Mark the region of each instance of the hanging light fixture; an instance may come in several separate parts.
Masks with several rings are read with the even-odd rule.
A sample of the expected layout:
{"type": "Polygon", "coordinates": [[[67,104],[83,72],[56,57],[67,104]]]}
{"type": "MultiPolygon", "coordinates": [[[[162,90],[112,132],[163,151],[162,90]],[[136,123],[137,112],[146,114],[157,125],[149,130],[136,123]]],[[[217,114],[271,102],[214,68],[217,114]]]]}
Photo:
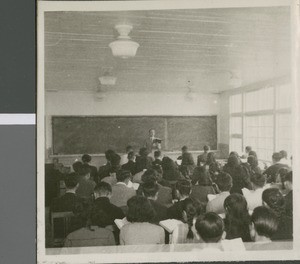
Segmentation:
{"type": "Polygon", "coordinates": [[[109,44],[110,49],[111,48],[113,56],[124,58],[127,58],[134,57],[136,54],[139,44],[131,39],[128,35],[132,29],[131,25],[124,24],[120,24],[115,26],[115,28],[118,32],[120,35],[117,40],[114,41],[109,44]]]}

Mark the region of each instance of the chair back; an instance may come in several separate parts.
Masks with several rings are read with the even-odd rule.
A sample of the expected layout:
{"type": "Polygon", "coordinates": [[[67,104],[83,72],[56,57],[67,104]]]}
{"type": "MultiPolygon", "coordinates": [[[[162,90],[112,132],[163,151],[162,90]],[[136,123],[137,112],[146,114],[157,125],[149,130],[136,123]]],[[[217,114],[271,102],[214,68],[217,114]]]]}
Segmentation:
{"type": "Polygon", "coordinates": [[[73,212],[51,212],[51,232],[52,236],[53,244],[54,247],[58,246],[62,246],[65,238],[68,234],[70,231],[71,221],[74,216],[73,212]]]}

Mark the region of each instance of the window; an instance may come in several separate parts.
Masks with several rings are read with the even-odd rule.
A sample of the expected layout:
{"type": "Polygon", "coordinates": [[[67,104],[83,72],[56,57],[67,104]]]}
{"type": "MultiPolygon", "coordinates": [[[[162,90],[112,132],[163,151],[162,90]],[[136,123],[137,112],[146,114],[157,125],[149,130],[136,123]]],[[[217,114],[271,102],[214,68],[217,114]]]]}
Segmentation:
{"type": "Polygon", "coordinates": [[[268,87],[253,91],[249,91],[238,94],[232,95],[229,100],[230,118],[230,151],[236,151],[241,154],[247,145],[251,146],[257,153],[260,160],[270,161],[274,151],[286,150],[290,156],[292,153],[292,131],[291,108],[291,85],[281,85],[274,87],[268,87]]]}

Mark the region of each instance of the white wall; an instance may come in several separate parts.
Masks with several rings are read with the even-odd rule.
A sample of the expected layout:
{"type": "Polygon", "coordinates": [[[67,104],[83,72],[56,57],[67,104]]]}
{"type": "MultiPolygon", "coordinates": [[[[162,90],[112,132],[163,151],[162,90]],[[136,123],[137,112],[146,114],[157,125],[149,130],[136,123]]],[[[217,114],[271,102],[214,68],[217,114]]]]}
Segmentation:
{"type": "Polygon", "coordinates": [[[96,115],[103,116],[116,115],[120,116],[139,115],[159,115],[157,116],[165,115],[196,116],[217,115],[219,110],[218,104],[219,102],[219,95],[208,93],[197,93],[194,99],[191,101],[186,100],[183,93],[166,94],[162,93],[110,93],[101,101],[95,99],[95,95],[90,92],[76,92],[60,91],[58,92],[46,92],[45,106],[46,120],[46,146],[47,154],[52,145],[51,116],[56,115],[96,115]]]}

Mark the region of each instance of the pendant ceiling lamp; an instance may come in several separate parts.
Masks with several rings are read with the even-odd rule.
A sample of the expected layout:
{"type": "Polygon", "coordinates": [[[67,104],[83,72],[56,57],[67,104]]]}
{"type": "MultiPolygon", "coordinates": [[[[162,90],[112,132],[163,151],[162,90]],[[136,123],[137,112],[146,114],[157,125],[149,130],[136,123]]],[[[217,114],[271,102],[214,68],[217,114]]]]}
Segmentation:
{"type": "Polygon", "coordinates": [[[131,25],[124,24],[120,24],[115,26],[115,28],[118,32],[120,34],[117,40],[114,41],[109,44],[110,49],[111,48],[113,56],[124,58],[127,58],[134,57],[136,54],[139,44],[131,39],[128,35],[132,29],[131,25]]]}

